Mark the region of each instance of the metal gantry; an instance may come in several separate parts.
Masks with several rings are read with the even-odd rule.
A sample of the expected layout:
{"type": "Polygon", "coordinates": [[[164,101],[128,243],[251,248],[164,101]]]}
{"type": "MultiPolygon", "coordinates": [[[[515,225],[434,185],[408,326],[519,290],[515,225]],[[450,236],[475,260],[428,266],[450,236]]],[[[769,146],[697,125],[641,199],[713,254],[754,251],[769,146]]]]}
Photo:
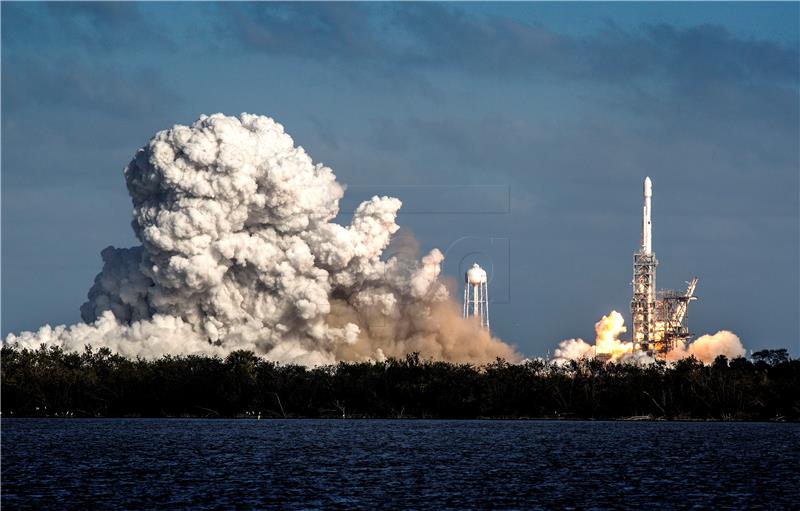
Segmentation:
{"type": "Polygon", "coordinates": [[[657,260],[654,253],[645,253],[641,250],[634,254],[633,296],[631,303],[631,308],[634,350],[647,352],[652,355],[656,342],[656,298],[655,293],[657,260]]]}
{"type": "Polygon", "coordinates": [[[685,342],[692,338],[685,321],[689,302],[695,299],[694,292],[698,278],[694,278],[690,281],[686,292],[664,290],[656,293],[656,270],[658,262],[652,248],[651,202],[652,194],[652,181],[647,177],[644,181],[641,243],[638,251],[634,253],[631,310],[633,336],[632,340],[634,351],[643,352],[653,357],[664,357],[670,351],[676,348],[679,342],[685,342]]]}
{"type": "Polygon", "coordinates": [[[658,294],[656,314],[657,322],[656,343],[655,350],[656,354],[663,355],[676,348],[679,343],[685,343],[689,341],[692,335],[688,328],[686,321],[689,301],[697,300],[694,294],[698,278],[694,277],[688,284],[685,292],[673,290],[661,290],[658,294]]]}

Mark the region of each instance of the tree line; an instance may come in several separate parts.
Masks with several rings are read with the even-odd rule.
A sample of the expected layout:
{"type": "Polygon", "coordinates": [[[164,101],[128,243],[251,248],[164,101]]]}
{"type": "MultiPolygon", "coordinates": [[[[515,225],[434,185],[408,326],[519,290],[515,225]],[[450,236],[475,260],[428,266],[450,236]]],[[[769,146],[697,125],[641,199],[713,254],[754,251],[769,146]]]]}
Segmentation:
{"type": "Polygon", "coordinates": [[[646,418],[717,420],[800,420],[800,360],[791,360],[785,350],[766,350],[752,354],[752,359],[719,357],[714,363],[706,366],[691,357],[673,364],[657,363],[645,366],[585,360],[556,365],[538,359],[515,365],[502,360],[479,366],[421,359],[417,354],[381,362],[342,363],[314,368],[273,363],[247,351],[235,351],[225,358],[202,356],[166,356],[154,360],[128,359],[103,348],[76,353],[44,346],[37,350],[18,350],[4,345],[0,369],[2,417],[194,417],[331,418],[564,418],[587,419],[646,418]]]}

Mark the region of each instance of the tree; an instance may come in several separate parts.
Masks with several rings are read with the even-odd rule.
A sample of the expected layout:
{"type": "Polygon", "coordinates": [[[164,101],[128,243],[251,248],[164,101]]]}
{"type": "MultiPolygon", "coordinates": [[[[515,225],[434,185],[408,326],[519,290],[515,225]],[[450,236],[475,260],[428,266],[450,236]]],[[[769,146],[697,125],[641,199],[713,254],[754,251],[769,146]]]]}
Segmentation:
{"type": "Polygon", "coordinates": [[[790,360],[787,349],[783,348],[781,349],[767,349],[761,350],[752,354],[752,358],[756,363],[761,362],[768,364],[766,365],[775,366],[787,362],[790,360]]]}

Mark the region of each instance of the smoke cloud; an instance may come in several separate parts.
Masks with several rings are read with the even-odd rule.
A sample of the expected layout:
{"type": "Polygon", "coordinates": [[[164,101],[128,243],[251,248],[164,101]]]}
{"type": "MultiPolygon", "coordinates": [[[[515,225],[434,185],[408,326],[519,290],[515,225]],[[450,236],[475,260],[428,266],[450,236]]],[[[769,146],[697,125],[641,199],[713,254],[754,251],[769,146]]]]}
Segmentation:
{"type": "Polygon", "coordinates": [[[383,254],[398,226],[395,221],[401,202],[395,198],[376,196],[358,206],[349,226],[333,223],[344,191],[331,169],[313,161],[272,118],[243,113],[236,118],[218,114],[202,117],[190,126],[179,125],[156,134],[134,157],[123,172],[134,207],[132,226],[141,246],[130,248],[109,247],[102,251],[103,267],[80,310],[85,324],[50,327],[8,336],[7,343],[35,349],[42,343],[80,351],[86,344],[108,347],[128,357],[155,357],[165,354],[222,354],[245,348],[276,361],[314,365],[346,360],[379,360],[416,351],[422,356],[457,362],[487,362],[499,357],[514,361],[520,357],[512,348],[461,316],[440,278],[443,255],[436,248],[419,260],[407,248],[388,258],[383,254]]]}
{"type": "MultiPolygon", "coordinates": [[[[626,330],[623,316],[615,310],[603,317],[595,324],[596,338],[593,346],[580,339],[568,339],[560,342],[554,353],[554,363],[560,363],[587,358],[593,358],[599,355],[608,357],[610,361],[623,363],[628,362],[643,364],[655,362],[653,358],[643,353],[634,351],[632,342],[623,341],[619,338],[626,330]]],[[[745,355],[745,350],[738,336],[731,332],[723,330],[713,335],[702,335],[687,346],[682,343],[666,354],[667,361],[675,361],[692,356],[702,362],[708,364],[714,361],[718,355],[723,355],[730,359],[745,355]]]]}
{"type": "Polygon", "coordinates": [[[700,337],[691,343],[687,347],[680,345],[666,355],[669,360],[676,360],[692,356],[698,360],[708,364],[714,361],[718,356],[722,355],[730,359],[746,355],[746,351],[739,337],[730,331],[723,330],[711,335],[706,334],[700,337]]]}

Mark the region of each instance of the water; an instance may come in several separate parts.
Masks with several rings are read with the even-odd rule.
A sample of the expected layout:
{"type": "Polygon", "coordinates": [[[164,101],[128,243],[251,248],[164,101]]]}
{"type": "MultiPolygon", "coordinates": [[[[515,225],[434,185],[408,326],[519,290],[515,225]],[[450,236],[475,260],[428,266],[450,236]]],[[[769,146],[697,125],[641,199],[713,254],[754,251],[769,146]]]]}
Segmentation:
{"type": "Polygon", "coordinates": [[[2,419],[2,507],[7,508],[61,509],[201,508],[408,508],[459,509],[480,507],[530,509],[567,508],[591,509],[630,508],[796,509],[800,495],[800,424],[714,423],[498,421],[438,421],[102,419],[98,420],[2,419]]]}

